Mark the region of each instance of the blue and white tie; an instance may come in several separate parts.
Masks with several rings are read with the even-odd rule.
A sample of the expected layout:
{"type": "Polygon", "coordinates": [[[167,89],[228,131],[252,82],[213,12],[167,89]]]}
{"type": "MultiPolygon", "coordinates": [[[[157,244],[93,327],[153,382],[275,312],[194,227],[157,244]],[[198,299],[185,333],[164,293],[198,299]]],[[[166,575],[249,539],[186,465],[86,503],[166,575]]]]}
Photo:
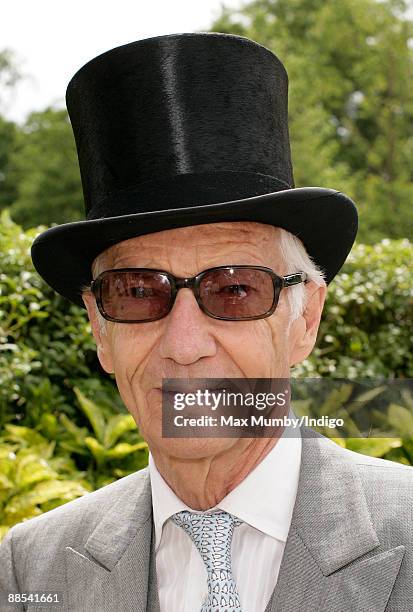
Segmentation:
{"type": "Polygon", "coordinates": [[[202,605],[201,612],[241,612],[241,606],[231,566],[231,553],[232,537],[236,526],[243,522],[225,511],[220,511],[212,513],[196,513],[182,510],[171,517],[175,524],[182,528],[191,538],[202,558],[206,568],[208,593],[202,605]]]}

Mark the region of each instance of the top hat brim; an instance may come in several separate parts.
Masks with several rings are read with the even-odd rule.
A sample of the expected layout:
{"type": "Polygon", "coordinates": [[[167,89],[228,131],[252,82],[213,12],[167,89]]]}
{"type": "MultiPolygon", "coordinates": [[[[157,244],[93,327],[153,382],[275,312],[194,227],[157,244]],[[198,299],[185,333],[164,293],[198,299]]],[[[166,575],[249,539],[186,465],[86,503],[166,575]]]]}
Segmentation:
{"type": "Polygon", "coordinates": [[[331,189],[315,187],[287,189],[234,201],[163,210],[151,211],[67,223],[52,227],[37,236],[32,246],[31,255],[35,268],[45,281],[61,295],[80,306],[85,308],[80,289],[92,281],[91,265],[96,256],[114,244],[134,237],[175,228],[228,221],[253,221],[280,227],[294,234],[301,240],[312,259],[324,273],[326,284],[330,283],[342,266],[355,240],[358,224],[357,210],[352,200],[341,192],[331,189]]]}

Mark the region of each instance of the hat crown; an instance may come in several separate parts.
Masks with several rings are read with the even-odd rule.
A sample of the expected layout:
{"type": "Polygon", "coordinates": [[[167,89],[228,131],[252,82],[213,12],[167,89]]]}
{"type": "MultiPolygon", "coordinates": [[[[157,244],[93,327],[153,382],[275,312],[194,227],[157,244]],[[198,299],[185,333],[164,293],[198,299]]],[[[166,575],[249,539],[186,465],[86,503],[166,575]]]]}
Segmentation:
{"type": "Polygon", "coordinates": [[[87,218],[93,218],[240,199],[294,187],[288,129],[288,76],[282,63],[271,51],[249,39],[229,34],[205,32],[167,35],[142,40],[115,48],[91,60],[77,72],[68,85],[66,99],[77,145],[87,218]]]}
{"type": "Polygon", "coordinates": [[[283,65],[271,51],[248,38],[220,33],[186,33],[154,37],[118,47],[95,58],[81,68],[69,82],[66,98],[77,146],[86,207],[86,220],[51,227],[36,237],[31,250],[33,262],[40,275],[62,295],[84,308],[81,288],[91,281],[91,264],[96,256],[114,244],[142,235],[196,225],[236,221],[264,223],[283,228],[299,238],[316,264],[326,271],[326,283],[330,282],[343,263],[354,241],[357,229],[357,211],[351,199],[335,190],[316,187],[294,188],[288,131],[288,77],[283,65]]]}

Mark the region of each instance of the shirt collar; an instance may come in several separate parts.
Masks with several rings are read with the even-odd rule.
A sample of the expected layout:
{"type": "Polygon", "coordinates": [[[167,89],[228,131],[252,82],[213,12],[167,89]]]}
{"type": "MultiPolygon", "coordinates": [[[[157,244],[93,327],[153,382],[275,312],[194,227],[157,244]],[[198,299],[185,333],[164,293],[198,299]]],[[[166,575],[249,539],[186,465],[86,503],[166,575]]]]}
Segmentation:
{"type": "MultiPolygon", "coordinates": [[[[297,491],[301,459],[302,442],[299,428],[288,426],[277,443],[260,463],[248,474],[246,478],[216,505],[212,510],[220,509],[229,512],[260,531],[286,543],[297,491]]],[[[155,534],[155,549],[159,548],[163,526],[170,517],[177,512],[184,510],[194,511],[185,504],[173,491],[165,481],[157,469],[151,453],[149,453],[149,466],[152,494],[152,500],[155,534]]],[[[290,408],[289,417],[295,417],[290,408]]]]}

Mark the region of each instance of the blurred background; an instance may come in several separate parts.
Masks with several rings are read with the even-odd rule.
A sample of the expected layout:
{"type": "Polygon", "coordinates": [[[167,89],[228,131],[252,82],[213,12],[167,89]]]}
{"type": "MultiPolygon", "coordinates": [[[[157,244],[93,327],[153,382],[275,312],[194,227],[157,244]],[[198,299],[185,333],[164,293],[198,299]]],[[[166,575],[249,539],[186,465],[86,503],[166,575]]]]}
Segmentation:
{"type": "Polygon", "coordinates": [[[68,80],[87,60],[111,48],[140,38],[178,32],[205,31],[226,32],[246,36],[268,47],[282,60],[289,74],[289,110],[291,142],[296,186],[322,186],[341,190],[353,198],[360,212],[360,228],[356,244],[342,271],[331,284],[316,348],[308,360],[293,370],[294,377],[337,377],[345,382],[323,399],[296,402],[296,411],[314,415],[346,415],[347,432],[319,430],[352,449],[413,465],[413,395],[407,391],[376,413],[370,439],[361,439],[350,410],[379,398],[381,386],[356,397],[352,379],[413,379],[413,242],[413,2],[400,0],[263,0],[219,2],[215,0],[166,2],[74,0],[68,5],[46,0],[34,3],[24,0],[15,0],[2,6],[0,43],[0,539],[12,524],[36,515],[146,465],[147,449],[119,398],[113,378],[100,369],[85,311],[65,301],[48,288],[33,270],[29,252],[34,237],[49,226],[83,218],[83,199],[74,142],[63,99],[68,80]],[[388,437],[374,438],[374,426],[388,430],[388,437]]]}

